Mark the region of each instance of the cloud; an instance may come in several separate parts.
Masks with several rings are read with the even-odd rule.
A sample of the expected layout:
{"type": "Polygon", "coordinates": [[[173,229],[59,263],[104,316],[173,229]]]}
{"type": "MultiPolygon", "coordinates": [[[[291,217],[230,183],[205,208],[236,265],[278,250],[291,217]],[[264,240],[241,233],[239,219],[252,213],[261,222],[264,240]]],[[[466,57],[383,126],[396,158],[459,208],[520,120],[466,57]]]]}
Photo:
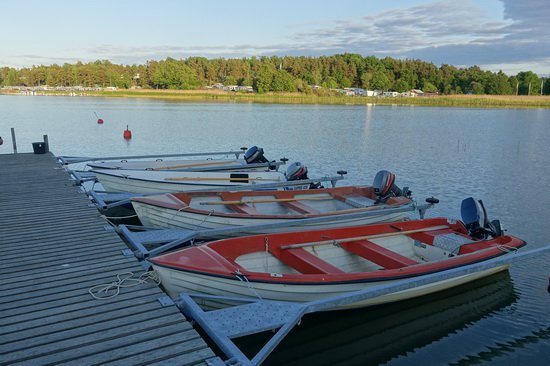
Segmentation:
{"type": "Polygon", "coordinates": [[[503,37],[503,31],[510,21],[495,22],[488,20],[480,9],[467,2],[438,1],[413,7],[389,10],[372,16],[366,16],[357,21],[339,22],[333,28],[300,34],[295,37],[297,43],[305,45],[311,44],[326,45],[330,48],[336,47],[345,48],[363,53],[385,56],[402,56],[413,50],[445,46],[451,44],[464,44],[480,40],[493,41],[503,37]]]}
{"type": "MultiPolygon", "coordinates": [[[[73,50],[68,55],[76,54],[85,62],[101,59],[108,59],[116,63],[133,64],[166,57],[183,58],[194,56],[236,58],[256,56],[286,55],[291,56],[321,56],[348,52],[383,57],[420,59],[437,64],[449,64],[466,67],[476,65],[493,70],[501,69],[508,73],[516,73],[522,69],[550,75],[550,31],[547,23],[550,18],[550,7],[547,0],[501,0],[503,14],[489,14],[473,1],[438,0],[414,6],[386,10],[375,14],[349,19],[336,20],[312,31],[297,33],[283,42],[275,44],[215,44],[188,46],[173,45],[137,46],[125,46],[106,44],[79,50],[73,50]]],[[[55,57],[45,58],[29,55],[24,59],[32,64],[73,62],[75,57],[55,57]]]]}
{"type": "MultiPolygon", "coordinates": [[[[499,41],[505,36],[504,31],[512,22],[511,20],[489,21],[486,15],[470,2],[439,1],[407,8],[388,10],[374,15],[350,20],[337,20],[329,27],[317,29],[309,32],[296,34],[286,43],[267,45],[247,44],[180,47],[171,45],[148,47],[120,47],[113,45],[104,45],[90,49],[89,53],[94,54],[101,58],[108,58],[114,60],[136,60],[157,59],[167,57],[186,57],[199,55],[209,57],[243,57],[269,55],[307,55],[316,56],[348,52],[366,55],[424,58],[429,56],[428,60],[436,59],[436,54],[445,52],[444,48],[449,46],[480,45],[499,41]]],[[[455,63],[452,59],[444,62],[455,63]]]]}
{"type": "Polygon", "coordinates": [[[507,72],[520,70],[522,65],[529,65],[529,69],[548,74],[550,70],[550,31],[547,24],[550,17],[550,8],[545,0],[501,0],[504,10],[501,21],[492,19],[480,8],[470,1],[438,1],[411,7],[390,10],[355,20],[335,22],[333,27],[296,35],[294,39],[298,46],[293,47],[291,53],[300,49],[305,53],[310,47],[327,52],[350,52],[381,57],[389,57],[419,59],[441,64],[445,63],[464,67],[478,65],[494,70],[503,69],[507,72]]]}

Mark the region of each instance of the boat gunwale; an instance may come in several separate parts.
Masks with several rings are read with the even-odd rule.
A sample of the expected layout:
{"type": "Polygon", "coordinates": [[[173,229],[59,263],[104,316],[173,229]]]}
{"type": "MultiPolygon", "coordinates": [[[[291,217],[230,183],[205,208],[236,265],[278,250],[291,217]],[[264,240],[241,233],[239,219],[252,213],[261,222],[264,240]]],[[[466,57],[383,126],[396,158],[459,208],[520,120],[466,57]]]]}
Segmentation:
{"type": "MultiPolygon", "coordinates": [[[[183,269],[178,267],[162,264],[153,263],[154,266],[166,268],[180,272],[184,272],[219,278],[228,279],[241,282],[237,277],[237,275],[246,277],[246,282],[251,283],[263,283],[277,285],[308,286],[337,285],[380,282],[407,279],[440,272],[473,264],[510,254],[495,247],[487,249],[497,249],[498,252],[490,256],[484,256],[473,261],[468,262],[427,271],[405,274],[397,274],[384,277],[377,277],[352,279],[348,280],[343,279],[335,280],[325,278],[327,277],[340,277],[354,275],[349,273],[343,274],[299,274],[295,275],[291,274],[284,274],[285,281],[279,279],[280,277],[265,276],[266,279],[259,278],[253,275],[258,273],[267,274],[264,272],[239,271],[242,273],[235,273],[228,275],[191,269],[183,269]],[[304,277],[321,277],[322,281],[299,281],[304,277]],[[301,278],[288,278],[292,276],[301,278]]],[[[383,270],[368,272],[370,273],[391,272],[396,272],[400,269],[393,269],[391,270],[383,270]]],[[[414,266],[405,267],[407,268],[425,266],[431,263],[421,263],[414,266]]],[[[526,241],[521,240],[522,244],[515,247],[518,249],[526,245],[526,241]]],[[[470,253],[466,255],[476,254],[470,253]]]]}
{"type": "MultiPolygon", "coordinates": [[[[203,209],[192,207],[189,204],[193,196],[206,195],[223,197],[224,192],[213,192],[190,191],[186,192],[168,193],[161,196],[169,196],[171,202],[178,201],[182,204],[171,203],[154,198],[159,195],[139,197],[133,197],[130,201],[161,208],[178,212],[206,216],[211,216],[240,219],[273,219],[296,220],[319,217],[330,216],[336,216],[346,214],[350,209],[360,211],[383,212],[384,208],[393,208],[407,206],[407,205],[414,206],[414,200],[404,197],[394,197],[390,198],[390,203],[378,206],[376,205],[315,213],[277,214],[264,214],[260,212],[252,214],[243,212],[226,212],[203,209]]],[[[321,193],[328,193],[332,196],[325,198],[328,200],[336,200],[343,202],[342,198],[346,199],[345,194],[352,194],[361,192],[373,188],[369,186],[352,186],[348,187],[341,187],[312,190],[272,191],[260,191],[228,192],[234,194],[253,196],[260,196],[268,194],[277,197],[294,197],[299,194],[309,194],[313,195],[321,193]]],[[[240,206],[237,204],[226,204],[229,206],[233,205],[240,206]]],[[[299,198],[295,201],[302,203],[299,198]]],[[[254,204],[254,202],[245,202],[247,203],[254,204]]]]}
{"type": "MultiPolygon", "coordinates": [[[[121,172],[134,172],[141,173],[146,172],[148,173],[153,172],[166,173],[166,171],[158,170],[159,171],[137,170],[109,169],[98,169],[102,171],[96,169],[92,169],[91,172],[97,175],[103,175],[125,180],[131,180],[143,182],[150,182],[164,184],[172,184],[184,186],[210,186],[215,187],[238,186],[245,184],[249,184],[251,183],[235,182],[230,182],[230,178],[227,179],[228,183],[223,183],[220,181],[217,183],[209,183],[206,181],[200,181],[196,182],[190,181],[165,180],[155,179],[149,179],[132,176],[125,176],[121,172]]],[[[182,171],[184,172],[170,171],[170,173],[202,173],[230,174],[241,173],[239,172],[200,172],[190,172],[182,171]]],[[[273,173],[271,172],[258,172],[261,173],[273,173]]],[[[284,181],[275,181],[281,183],[284,181]]]]}
{"type": "MultiPolygon", "coordinates": [[[[205,270],[190,266],[184,267],[170,264],[170,259],[164,262],[158,260],[162,257],[177,256],[178,251],[149,259],[154,265],[171,269],[176,271],[187,272],[225,278],[235,279],[236,274],[243,274],[249,282],[289,284],[337,284],[362,282],[385,281],[423,275],[442,271],[483,261],[509,253],[502,248],[512,248],[516,250],[524,246],[527,242],[512,236],[503,236],[486,240],[475,240],[472,244],[486,243],[487,247],[482,249],[441,260],[416,264],[399,268],[362,272],[349,273],[295,274],[281,274],[282,276],[275,276],[271,273],[250,271],[245,269],[236,262],[237,257],[247,254],[261,252],[255,247],[259,245],[256,241],[266,241],[274,235],[280,235],[270,242],[269,252],[277,257],[277,251],[286,250],[281,248],[286,237],[296,233],[283,233],[279,234],[257,235],[242,238],[224,239],[204,244],[198,247],[184,248],[179,251],[194,250],[210,256],[220,266],[216,268],[209,268],[205,270]],[[233,252],[230,257],[225,252],[227,247],[234,251],[236,247],[235,242],[239,240],[249,240],[239,246],[239,250],[233,252]]],[[[399,230],[388,233],[393,233],[407,235],[403,228],[414,228],[420,225],[428,231],[429,226],[447,222],[451,232],[464,235],[461,231],[465,230],[463,224],[459,221],[452,223],[442,218],[431,219],[403,222],[400,229],[395,223],[368,225],[372,230],[366,233],[375,232],[380,227],[389,227],[399,230]]],[[[311,236],[327,231],[325,230],[313,230],[311,236]]],[[[309,237],[297,240],[297,242],[308,243],[309,237]]],[[[337,234],[351,228],[339,228],[337,234]]],[[[345,238],[333,238],[336,242],[345,238]]],[[[188,258],[193,258],[192,254],[188,258]]]]}

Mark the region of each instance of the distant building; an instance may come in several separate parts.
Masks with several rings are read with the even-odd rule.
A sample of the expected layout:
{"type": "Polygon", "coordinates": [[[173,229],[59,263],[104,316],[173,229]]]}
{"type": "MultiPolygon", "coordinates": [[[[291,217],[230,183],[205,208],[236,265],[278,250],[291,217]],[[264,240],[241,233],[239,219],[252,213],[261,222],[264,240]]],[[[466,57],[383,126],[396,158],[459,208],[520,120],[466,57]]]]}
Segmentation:
{"type": "Polygon", "coordinates": [[[381,95],[382,93],[382,91],[376,90],[366,90],[365,93],[366,96],[371,97],[377,97],[381,95]]]}
{"type": "Polygon", "coordinates": [[[338,90],[339,92],[344,94],[347,96],[366,96],[366,92],[365,89],[359,88],[346,88],[338,90]]]}
{"type": "Polygon", "coordinates": [[[383,92],[383,97],[395,97],[399,96],[399,93],[394,91],[389,91],[387,92],[383,92]]]}
{"type": "Polygon", "coordinates": [[[254,91],[252,86],[244,86],[234,85],[230,85],[228,86],[224,86],[223,89],[225,91],[244,92],[252,92],[254,91]]]}

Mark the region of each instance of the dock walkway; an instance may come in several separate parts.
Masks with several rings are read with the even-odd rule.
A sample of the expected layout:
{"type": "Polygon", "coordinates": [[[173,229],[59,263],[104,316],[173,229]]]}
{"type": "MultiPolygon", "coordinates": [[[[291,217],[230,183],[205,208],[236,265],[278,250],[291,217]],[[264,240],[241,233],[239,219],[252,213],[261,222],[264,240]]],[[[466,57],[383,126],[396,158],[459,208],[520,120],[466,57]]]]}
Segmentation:
{"type": "Polygon", "coordinates": [[[123,250],[128,248],[115,232],[106,230],[104,221],[95,208],[88,206],[89,200],[69,179],[68,173],[57,167],[54,155],[48,154],[20,154],[0,155],[0,248],[2,256],[0,269],[0,365],[59,365],[64,364],[87,365],[202,365],[223,364],[174,305],[163,307],[157,299],[165,295],[153,282],[121,289],[119,295],[109,300],[96,300],[87,292],[92,286],[116,282],[118,273],[133,272],[136,277],[144,271],[133,255],[124,255],[123,250]]]}

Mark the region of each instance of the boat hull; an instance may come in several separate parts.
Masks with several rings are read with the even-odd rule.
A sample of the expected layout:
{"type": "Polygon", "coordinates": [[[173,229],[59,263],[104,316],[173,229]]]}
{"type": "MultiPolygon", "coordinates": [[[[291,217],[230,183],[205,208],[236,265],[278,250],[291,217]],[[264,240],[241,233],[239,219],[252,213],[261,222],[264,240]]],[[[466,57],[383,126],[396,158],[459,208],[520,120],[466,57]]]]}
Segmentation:
{"type": "Polygon", "coordinates": [[[140,194],[153,194],[161,192],[177,192],[193,190],[210,189],[219,187],[238,186],[245,184],[275,183],[285,181],[284,175],[279,172],[252,172],[249,174],[246,172],[232,173],[196,172],[175,172],[153,171],[120,171],[114,169],[110,170],[92,170],[105,190],[109,192],[124,192],[140,194]],[[231,179],[232,176],[242,176],[247,175],[251,180],[241,179],[231,179]]]}
{"type": "Polygon", "coordinates": [[[202,230],[244,227],[242,231],[231,233],[231,236],[252,235],[266,233],[277,233],[285,231],[296,231],[352,226],[364,225],[385,222],[397,221],[405,219],[409,214],[405,212],[393,213],[388,213],[382,212],[368,216],[351,218],[347,218],[342,215],[333,215],[331,220],[324,221],[321,223],[313,223],[268,229],[255,229],[250,226],[269,224],[276,224],[302,220],[298,218],[239,218],[224,216],[208,215],[146,204],[136,201],[132,201],[135,211],[143,225],[148,227],[167,228],[176,228],[188,230],[202,230]]]}
{"type": "MultiPolygon", "coordinates": [[[[154,269],[158,272],[162,284],[169,295],[175,299],[179,293],[195,293],[228,297],[238,297],[252,300],[260,298],[267,300],[296,302],[300,303],[332,297],[377,286],[400,282],[399,279],[384,281],[337,284],[300,284],[278,283],[266,283],[240,280],[236,277],[233,279],[171,269],[153,264],[154,269]]],[[[441,281],[361,301],[343,306],[336,306],[326,310],[339,310],[366,307],[405,300],[449,289],[508,269],[508,264],[441,281]]],[[[221,308],[237,304],[236,302],[228,301],[201,300],[200,304],[209,308],[221,308]]]]}
{"type": "Polygon", "coordinates": [[[170,170],[174,171],[190,169],[197,169],[207,171],[240,171],[244,170],[249,171],[265,171],[268,169],[264,166],[255,167],[247,164],[244,160],[230,159],[217,159],[181,160],[164,160],[160,159],[155,161],[105,161],[93,162],[86,164],[92,169],[130,170],[170,170]]]}

